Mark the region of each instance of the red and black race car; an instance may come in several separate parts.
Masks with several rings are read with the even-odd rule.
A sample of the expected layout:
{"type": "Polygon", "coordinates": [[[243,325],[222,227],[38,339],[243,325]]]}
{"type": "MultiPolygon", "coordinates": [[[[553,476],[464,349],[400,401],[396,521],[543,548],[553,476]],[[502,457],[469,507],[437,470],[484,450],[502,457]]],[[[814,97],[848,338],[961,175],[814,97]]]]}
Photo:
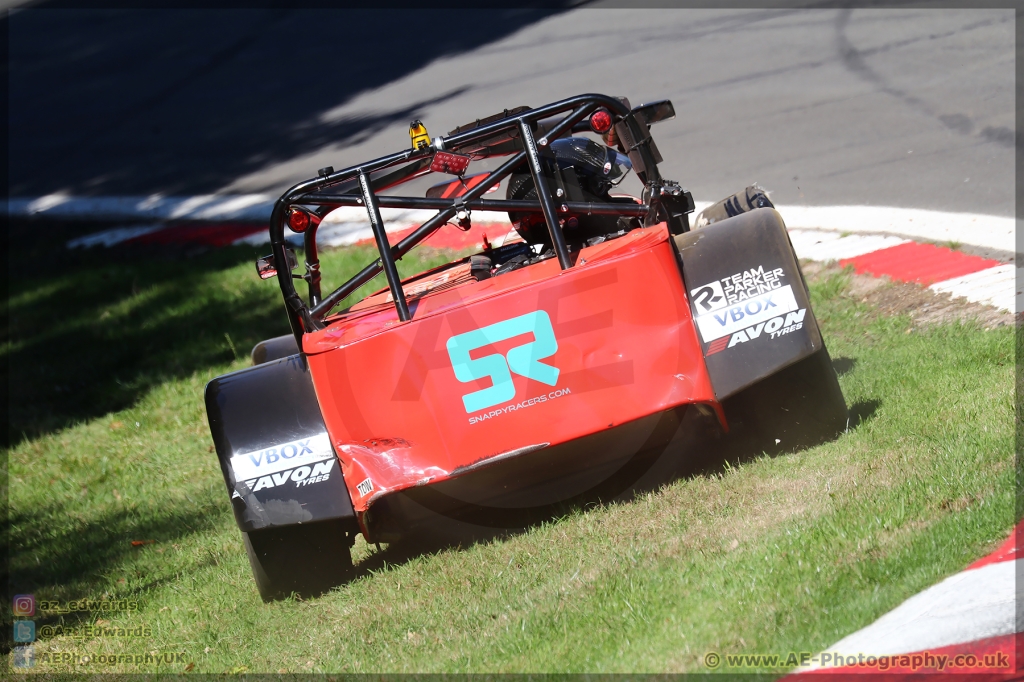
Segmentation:
{"type": "Polygon", "coordinates": [[[277,277],[293,334],[260,343],[253,351],[254,366],[216,378],[205,389],[208,416],[225,483],[263,599],[340,584],[351,571],[350,549],[358,532],[370,543],[394,541],[446,523],[515,529],[582,500],[612,499],[687,455],[692,434],[744,430],[759,451],[807,446],[836,436],[848,423],[845,403],[810,305],[807,288],[781,218],[763,193],[750,189],[706,209],[690,230],[693,199],[676,183],[662,178],[651,125],[675,116],[670,101],[631,107],[626,99],[589,93],[536,108],[506,110],[431,140],[418,120],[411,125],[412,148],[338,171],[328,167],[287,191],[276,203],[269,223],[273,254],[256,262],[261,277],[277,277]],[[401,281],[394,262],[450,221],[468,229],[474,211],[506,211],[519,238],[401,281]],[[323,294],[316,244],[317,227],[328,212],[346,205],[364,207],[380,256],[338,289],[323,294]],[[435,210],[435,215],[394,245],[388,243],[380,207],[435,210]],[[382,191],[431,172],[452,176],[422,197],[395,196],[382,191]],[[383,271],[388,288],[337,311],[347,297],[383,271]],[[305,274],[292,274],[298,262],[285,237],[286,228],[303,235],[305,274]],[[615,195],[615,187],[631,171],[643,186],[641,197],[615,195]],[[467,175],[472,160],[507,157],[494,171],[467,175]],[[506,179],[506,199],[481,198],[506,179]],[[296,291],[295,280],[306,281],[306,297],[296,291]]]}

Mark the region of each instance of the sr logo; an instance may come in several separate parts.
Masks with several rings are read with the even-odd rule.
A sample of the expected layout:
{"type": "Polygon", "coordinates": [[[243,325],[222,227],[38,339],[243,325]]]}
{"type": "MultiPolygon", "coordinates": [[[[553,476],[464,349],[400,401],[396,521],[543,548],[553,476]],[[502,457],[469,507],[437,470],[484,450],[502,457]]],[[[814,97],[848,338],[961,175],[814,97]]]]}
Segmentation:
{"type": "Polygon", "coordinates": [[[727,302],[720,282],[715,281],[706,285],[693,289],[690,291],[693,302],[698,311],[698,314],[703,314],[719,308],[725,306],[727,302]]]}
{"type": "Polygon", "coordinates": [[[487,377],[491,378],[493,386],[463,395],[463,402],[467,413],[473,413],[513,399],[516,394],[511,372],[550,386],[555,386],[559,375],[559,369],[538,361],[554,354],[559,349],[548,313],[541,310],[506,320],[469,332],[453,336],[445,343],[456,378],[463,383],[487,377]],[[476,349],[527,333],[533,333],[535,340],[510,349],[505,356],[493,354],[475,359],[470,359],[470,353],[476,349]]]}

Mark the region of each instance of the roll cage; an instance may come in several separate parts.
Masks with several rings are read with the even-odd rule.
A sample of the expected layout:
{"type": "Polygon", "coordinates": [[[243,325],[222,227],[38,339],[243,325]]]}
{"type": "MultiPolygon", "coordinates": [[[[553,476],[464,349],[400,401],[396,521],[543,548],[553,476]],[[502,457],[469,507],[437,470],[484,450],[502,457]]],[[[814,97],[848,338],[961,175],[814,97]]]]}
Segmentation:
{"type": "MultiPolygon", "coordinates": [[[[286,305],[291,328],[301,349],[302,334],[324,328],[324,319],[334,307],[366,283],[384,271],[400,321],[412,319],[395,263],[463,210],[542,212],[561,269],[574,266],[557,214],[561,213],[620,215],[642,218],[646,227],[666,220],[673,234],[688,231],[687,213],[693,210],[693,198],[676,183],[662,178],[656,165],[662,160],[650,134],[650,124],[675,116],[668,100],[631,108],[625,100],[598,94],[584,94],[533,109],[522,107],[461,127],[428,143],[425,136],[416,147],[338,171],[329,166],[320,170],[317,177],[292,186],[274,205],[269,227],[276,274],[286,305]],[[542,172],[541,157],[550,155],[549,140],[591,128],[585,120],[601,108],[610,112],[618,148],[627,154],[644,188],[641,204],[576,202],[553,198],[548,177],[542,172]],[[335,290],[322,297],[316,233],[321,219],[334,209],[346,206],[365,206],[380,257],[335,290]],[[460,197],[452,199],[377,195],[379,192],[431,172],[431,164],[437,152],[460,152],[477,157],[512,155],[502,165],[460,197]],[[389,245],[379,208],[434,209],[437,213],[393,246],[389,245]],[[537,190],[537,200],[485,200],[480,197],[490,188],[524,165],[528,166],[537,190]],[[303,233],[306,274],[292,275],[284,230],[290,211],[304,211],[310,221],[303,233]],[[308,304],[295,290],[294,279],[304,279],[308,286],[308,304]]],[[[555,182],[561,186],[564,180],[556,173],[555,182]]]]}

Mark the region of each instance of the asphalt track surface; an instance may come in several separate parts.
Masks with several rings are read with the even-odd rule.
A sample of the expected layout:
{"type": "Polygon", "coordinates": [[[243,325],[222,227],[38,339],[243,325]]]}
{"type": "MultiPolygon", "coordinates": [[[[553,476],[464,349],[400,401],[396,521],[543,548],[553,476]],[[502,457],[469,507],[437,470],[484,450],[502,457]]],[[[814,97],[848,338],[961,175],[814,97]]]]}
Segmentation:
{"type": "Polygon", "coordinates": [[[714,201],[754,181],[769,189],[776,204],[891,206],[1014,216],[1014,10],[854,9],[633,9],[588,7],[551,10],[381,10],[69,10],[38,3],[10,15],[10,191],[14,197],[36,197],[57,192],[89,196],[278,192],[329,164],[339,168],[405,147],[409,120],[421,118],[433,135],[507,107],[541,104],[588,91],[628,96],[634,104],[666,97],[674,101],[678,117],[655,128],[665,176],[680,181],[700,201],[714,201]]]}

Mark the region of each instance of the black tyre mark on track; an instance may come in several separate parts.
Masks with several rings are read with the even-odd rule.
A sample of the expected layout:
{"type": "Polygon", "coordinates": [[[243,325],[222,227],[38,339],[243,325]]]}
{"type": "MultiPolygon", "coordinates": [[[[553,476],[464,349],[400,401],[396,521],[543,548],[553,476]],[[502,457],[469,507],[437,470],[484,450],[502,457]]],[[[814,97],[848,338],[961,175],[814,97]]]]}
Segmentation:
{"type": "MultiPolygon", "coordinates": [[[[837,50],[844,66],[853,73],[864,80],[875,85],[879,90],[900,100],[916,111],[926,116],[934,118],[953,131],[969,137],[974,129],[975,125],[972,119],[964,114],[939,114],[928,104],[919,98],[903,90],[892,86],[866,63],[865,56],[886,52],[924,39],[920,38],[901,41],[868,50],[860,51],[853,46],[846,35],[846,28],[853,10],[848,7],[839,11],[835,22],[837,50]]],[[[987,126],[978,135],[981,139],[1006,147],[1014,147],[1016,143],[1016,136],[1014,131],[1008,128],[987,126]]],[[[997,22],[991,20],[966,25],[959,30],[940,34],[930,34],[927,39],[938,39],[951,36],[958,32],[977,29],[997,22]]]]}

